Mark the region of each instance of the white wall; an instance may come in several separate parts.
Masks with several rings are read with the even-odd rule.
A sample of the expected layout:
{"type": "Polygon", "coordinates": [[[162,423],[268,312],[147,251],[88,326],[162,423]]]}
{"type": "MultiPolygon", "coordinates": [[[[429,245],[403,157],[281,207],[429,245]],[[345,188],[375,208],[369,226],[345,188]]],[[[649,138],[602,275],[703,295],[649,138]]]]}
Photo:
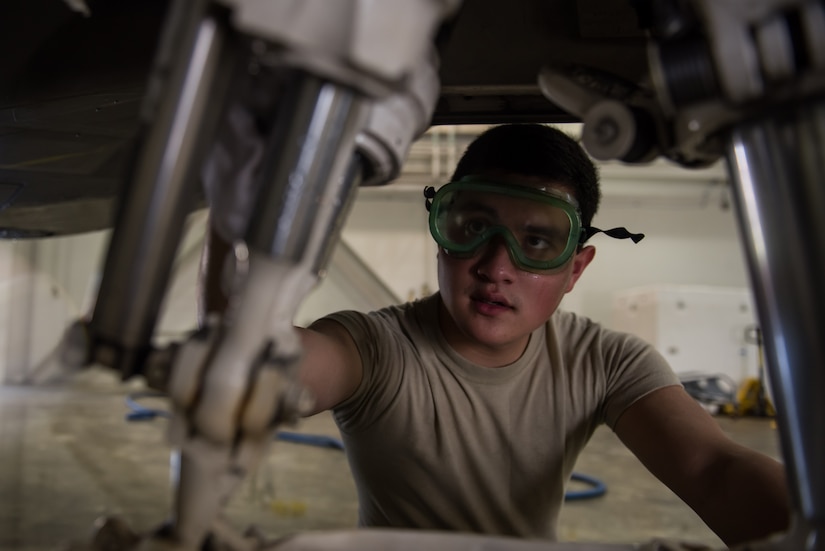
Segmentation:
{"type": "Polygon", "coordinates": [[[396,193],[390,189],[361,190],[347,223],[344,228],[342,237],[391,289],[400,299],[407,300],[429,294],[437,288],[436,265],[436,247],[429,233],[422,187],[412,192],[405,190],[396,193]]]}
{"type": "Polygon", "coordinates": [[[0,241],[0,382],[23,383],[59,376],[56,347],[67,325],[87,311],[91,303],[95,279],[93,275],[97,269],[105,237],[103,232],[75,236],[33,240],[14,240],[0,241]]]}
{"type": "MultiPolygon", "coordinates": [[[[738,230],[733,211],[720,209],[718,201],[695,201],[689,195],[669,203],[659,203],[641,198],[635,202],[622,197],[608,195],[600,212],[594,221],[595,226],[605,229],[616,226],[625,226],[632,231],[645,233],[646,237],[637,245],[628,240],[615,240],[602,235],[595,236],[590,240],[597,250],[596,257],[569,298],[576,310],[608,325],[612,323],[611,304],[614,293],[633,287],[660,284],[748,287],[749,283],[738,230]]],[[[668,186],[667,181],[657,185],[668,186]]]]}

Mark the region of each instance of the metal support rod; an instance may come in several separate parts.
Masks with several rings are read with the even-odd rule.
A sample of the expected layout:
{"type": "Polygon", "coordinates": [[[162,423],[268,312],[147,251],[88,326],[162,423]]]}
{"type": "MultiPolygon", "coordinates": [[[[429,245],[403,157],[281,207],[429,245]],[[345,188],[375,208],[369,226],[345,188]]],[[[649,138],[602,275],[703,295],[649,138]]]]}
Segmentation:
{"type": "Polygon", "coordinates": [[[341,177],[351,166],[356,135],[366,122],[367,106],[356,91],[297,70],[290,80],[275,116],[275,126],[266,147],[261,177],[263,184],[245,239],[249,248],[268,253],[272,257],[295,263],[317,256],[311,268],[319,271],[326,262],[330,238],[337,235],[344,217],[337,216],[337,211],[345,209],[351,195],[345,189],[353,184],[353,176],[341,177]]]}
{"type": "MultiPolygon", "coordinates": [[[[302,415],[301,391],[296,377],[300,356],[300,340],[292,324],[296,311],[321,274],[339,234],[354,195],[362,179],[364,166],[359,155],[355,154],[355,137],[366,121],[368,104],[356,92],[296,69],[287,79],[285,92],[273,114],[272,125],[263,158],[253,213],[246,234],[244,273],[233,282],[229,306],[215,332],[215,341],[200,374],[196,402],[177,413],[172,423],[172,439],[181,450],[181,464],[175,498],[173,533],[184,548],[198,548],[214,525],[216,517],[246,472],[253,469],[268,446],[273,425],[302,415]]],[[[175,374],[188,380],[195,374],[190,364],[175,367],[191,370],[175,374]]]]}
{"type": "MultiPolygon", "coordinates": [[[[109,244],[102,281],[90,326],[92,349],[89,361],[101,363],[120,371],[124,379],[137,372],[148,350],[185,221],[195,204],[198,163],[217,117],[226,85],[226,30],[220,14],[209,10],[205,1],[196,0],[176,4],[178,20],[186,23],[168,33],[155,68],[156,88],[163,79],[160,101],[152,113],[143,114],[151,122],[134,163],[116,220],[116,225],[109,244]]],[[[146,106],[150,111],[154,107],[150,96],[146,106]]]]}
{"type": "Polygon", "coordinates": [[[798,106],[765,119],[741,124],[733,129],[727,156],[734,193],[734,201],[744,244],[765,344],[768,372],[778,415],[780,437],[791,494],[797,514],[794,531],[804,530],[805,551],[825,551],[825,403],[822,394],[825,386],[825,214],[825,101],[798,106]]]}

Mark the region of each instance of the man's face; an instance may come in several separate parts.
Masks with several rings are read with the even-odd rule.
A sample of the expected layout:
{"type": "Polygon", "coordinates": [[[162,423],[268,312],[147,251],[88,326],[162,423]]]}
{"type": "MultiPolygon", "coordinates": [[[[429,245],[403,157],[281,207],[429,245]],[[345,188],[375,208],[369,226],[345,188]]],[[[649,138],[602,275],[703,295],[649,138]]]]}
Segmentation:
{"type": "MultiPolygon", "coordinates": [[[[571,291],[583,271],[592,259],[596,249],[586,246],[579,251],[565,264],[551,272],[535,273],[519,269],[513,262],[502,237],[495,237],[470,258],[459,258],[439,249],[438,258],[438,279],[444,307],[440,317],[441,328],[447,340],[455,350],[468,359],[482,365],[495,366],[505,365],[518,359],[526,346],[530,334],[547,320],[557,308],[565,293],[571,291]]],[[[524,226],[526,210],[513,202],[498,199],[480,207],[507,227],[524,226]]],[[[548,186],[548,182],[526,179],[521,185],[548,186]]],[[[549,185],[560,192],[568,191],[564,187],[549,185]]]]}

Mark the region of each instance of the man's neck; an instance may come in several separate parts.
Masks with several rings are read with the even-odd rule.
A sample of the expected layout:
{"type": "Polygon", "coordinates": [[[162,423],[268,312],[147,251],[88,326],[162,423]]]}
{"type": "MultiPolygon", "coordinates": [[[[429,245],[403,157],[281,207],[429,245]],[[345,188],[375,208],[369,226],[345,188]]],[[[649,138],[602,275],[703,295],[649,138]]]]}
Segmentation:
{"type": "Polygon", "coordinates": [[[480,342],[463,333],[452,318],[443,303],[439,300],[438,319],[442,334],[450,347],[461,356],[467,360],[483,367],[496,368],[512,364],[522,356],[529,342],[530,334],[513,342],[493,345],[480,342]]]}

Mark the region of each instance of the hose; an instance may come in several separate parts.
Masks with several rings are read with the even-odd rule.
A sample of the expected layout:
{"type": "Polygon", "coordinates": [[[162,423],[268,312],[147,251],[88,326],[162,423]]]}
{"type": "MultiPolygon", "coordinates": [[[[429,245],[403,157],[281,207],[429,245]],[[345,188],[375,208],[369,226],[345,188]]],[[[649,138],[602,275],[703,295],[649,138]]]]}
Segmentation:
{"type": "Polygon", "coordinates": [[[573,472],[571,475],[571,480],[590,485],[590,489],[574,491],[568,490],[565,494],[564,501],[573,501],[597,498],[605,494],[607,490],[606,485],[599,479],[579,473],[573,472]]]}

